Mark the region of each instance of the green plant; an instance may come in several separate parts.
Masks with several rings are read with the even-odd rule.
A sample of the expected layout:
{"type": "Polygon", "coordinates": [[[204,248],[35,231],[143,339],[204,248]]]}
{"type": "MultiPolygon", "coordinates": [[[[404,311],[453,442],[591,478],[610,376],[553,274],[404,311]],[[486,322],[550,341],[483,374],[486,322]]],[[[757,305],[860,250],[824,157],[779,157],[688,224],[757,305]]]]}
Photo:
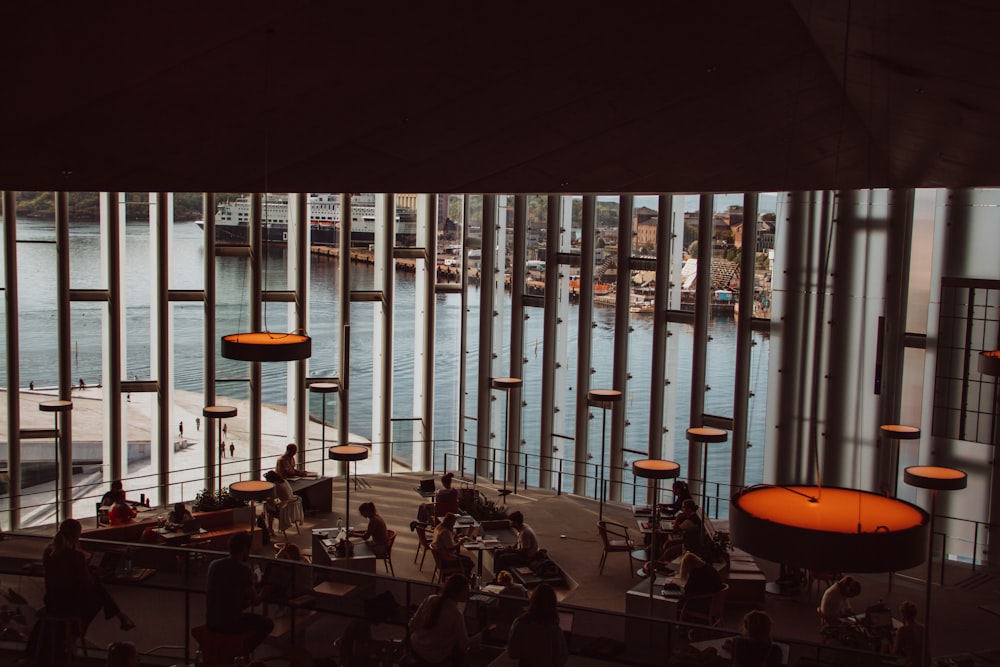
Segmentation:
{"type": "Polygon", "coordinates": [[[715,531],[708,545],[707,554],[712,562],[723,562],[726,560],[728,553],[734,550],[735,546],[732,542],[730,533],[725,531],[715,531]]]}
{"type": "Polygon", "coordinates": [[[477,490],[473,493],[460,494],[460,499],[459,506],[461,510],[467,513],[478,521],[504,520],[508,518],[506,509],[502,506],[486,498],[482,492],[477,490]]]}
{"type": "Polygon", "coordinates": [[[228,489],[223,489],[218,492],[208,489],[203,489],[196,496],[192,506],[193,511],[204,512],[235,508],[245,506],[246,502],[231,495],[228,489]]]}

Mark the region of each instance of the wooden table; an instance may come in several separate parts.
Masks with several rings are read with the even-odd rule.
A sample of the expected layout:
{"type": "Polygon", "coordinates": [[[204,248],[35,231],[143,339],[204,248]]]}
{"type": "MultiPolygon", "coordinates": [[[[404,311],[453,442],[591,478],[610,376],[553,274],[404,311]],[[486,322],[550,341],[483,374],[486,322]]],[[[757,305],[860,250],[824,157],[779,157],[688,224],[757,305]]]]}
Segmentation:
{"type": "Polygon", "coordinates": [[[477,553],[477,572],[480,582],[482,581],[483,567],[483,553],[486,551],[494,551],[504,546],[498,539],[484,540],[481,536],[474,541],[463,542],[462,546],[469,551],[473,551],[477,553]]]}

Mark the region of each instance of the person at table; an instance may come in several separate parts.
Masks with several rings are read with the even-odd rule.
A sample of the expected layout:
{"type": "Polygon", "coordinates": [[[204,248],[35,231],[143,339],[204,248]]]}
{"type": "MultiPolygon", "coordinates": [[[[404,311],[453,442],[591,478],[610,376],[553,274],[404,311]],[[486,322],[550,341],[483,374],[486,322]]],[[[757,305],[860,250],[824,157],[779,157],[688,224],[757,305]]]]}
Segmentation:
{"type": "MultiPolygon", "coordinates": [[[[707,613],[710,607],[710,602],[709,598],[694,599],[721,591],[724,585],[716,568],[710,563],[706,563],[703,559],[693,552],[686,552],[681,560],[678,573],[679,578],[684,581],[683,592],[681,599],[681,608],[688,611],[707,613]]],[[[685,620],[682,616],[681,620],[685,620]]]]}
{"type": "Polygon", "coordinates": [[[439,489],[435,494],[435,505],[434,512],[435,516],[440,517],[444,516],[450,513],[459,514],[459,491],[452,486],[454,475],[452,472],[446,472],[441,478],[443,488],[439,489]]]}
{"type": "Polygon", "coordinates": [[[100,503],[100,507],[110,507],[113,505],[118,492],[124,493],[123,484],[119,479],[112,482],[109,490],[103,494],[100,503]]]}
{"type": "Polygon", "coordinates": [[[463,611],[458,606],[468,601],[470,591],[468,578],[457,573],[448,578],[440,593],[426,597],[408,622],[410,649],[411,654],[419,667],[457,666],[466,664],[466,653],[469,647],[479,643],[484,632],[493,626],[470,636],[467,633],[463,611]]]}
{"type": "Polygon", "coordinates": [[[687,483],[678,479],[672,486],[672,490],[674,498],[673,502],[663,506],[664,511],[671,514],[675,514],[682,510],[683,503],[687,500],[692,500],[692,496],[687,483]]]}
{"type": "Polygon", "coordinates": [[[273,621],[265,616],[243,611],[261,601],[249,563],[252,541],[250,533],[241,531],[229,539],[229,556],[214,561],[208,566],[206,589],[206,624],[211,631],[223,634],[241,634],[249,632],[244,648],[248,653],[258,646],[270,633],[274,626],[273,621]]]}
{"type": "Polygon", "coordinates": [[[168,515],[167,520],[167,527],[173,530],[183,525],[185,521],[192,520],[193,516],[186,506],[184,502],[178,502],[174,504],[173,509],[168,515]]]}
{"type": "Polygon", "coordinates": [[[844,618],[854,614],[849,600],[860,594],[861,590],[860,582],[850,576],[844,576],[828,588],[823,594],[820,605],[817,610],[821,617],[823,624],[827,626],[841,624],[844,618]]]}
{"type": "Polygon", "coordinates": [[[892,654],[905,657],[904,667],[925,667],[927,662],[924,656],[924,647],[925,627],[916,621],[917,613],[917,608],[915,604],[909,601],[900,602],[899,610],[903,625],[897,629],[892,649],[892,654]]]}
{"type": "Polygon", "coordinates": [[[67,519],[61,523],[58,531],[51,544],[46,547],[42,557],[45,587],[44,600],[47,615],[79,618],[85,635],[88,627],[99,611],[103,611],[105,619],[118,618],[121,630],[127,631],[135,628],[135,623],[122,611],[108,592],[98,581],[88,567],[86,554],[79,548],[79,540],[82,530],[80,522],[75,519],[67,519]]]}
{"type": "Polygon", "coordinates": [[[430,547],[440,554],[443,564],[449,565],[459,561],[467,577],[471,574],[473,563],[471,558],[458,552],[461,545],[467,540],[467,536],[456,537],[454,527],[457,520],[457,514],[449,514],[435,527],[430,547]]]}
{"type": "Polygon", "coordinates": [[[510,658],[517,660],[520,667],[562,667],[568,661],[568,651],[564,634],[560,626],[556,596],[553,587],[543,583],[533,590],[527,610],[513,621],[508,638],[507,653],[510,658]]]}
{"type": "Polygon", "coordinates": [[[297,468],[295,458],[297,451],[297,445],[294,443],[289,443],[286,447],[285,453],[278,458],[276,463],[275,472],[285,480],[296,477],[318,477],[317,473],[311,472],[301,468],[297,468]]]}
{"type": "Polygon", "coordinates": [[[742,635],[733,640],[731,651],[733,667],[782,667],[782,650],[772,642],[771,635],[772,621],[769,615],[762,611],[754,610],[747,613],[742,619],[742,635]]]}
{"type": "Polygon", "coordinates": [[[127,503],[125,499],[125,491],[119,490],[115,494],[112,506],[108,515],[110,526],[123,525],[132,523],[137,515],[137,510],[127,503]]]}
{"type": "Polygon", "coordinates": [[[263,506],[264,512],[267,518],[267,529],[270,534],[274,534],[274,520],[280,516],[281,508],[286,504],[294,499],[294,493],[289,483],[275,471],[267,471],[264,476],[265,480],[274,484],[274,496],[264,501],[263,506]]]}
{"type": "Polygon", "coordinates": [[[387,553],[388,546],[388,533],[386,522],[377,512],[374,502],[364,502],[359,507],[359,513],[369,521],[365,530],[350,530],[350,535],[361,537],[370,547],[375,555],[381,557],[387,553]]]}
{"type": "Polygon", "coordinates": [[[522,585],[514,581],[513,576],[508,570],[501,570],[496,577],[497,584],[501,586],[502,590],[497,594],[503,596],[514,597],[527,599],[529,596],[527,589],[522,585]]]}
{"type": "Polygon", "coordinates": [[[494,559],[494,571],[506,570],[510,570],[514,567],[527,565],[534,559],[538,551],[538,540],[534,531],[524,520],[522,512],[514,511],[508,516],[512,527],[518,534],[516,545],[510,547],[506,547],[495,552],[494,559]]]}

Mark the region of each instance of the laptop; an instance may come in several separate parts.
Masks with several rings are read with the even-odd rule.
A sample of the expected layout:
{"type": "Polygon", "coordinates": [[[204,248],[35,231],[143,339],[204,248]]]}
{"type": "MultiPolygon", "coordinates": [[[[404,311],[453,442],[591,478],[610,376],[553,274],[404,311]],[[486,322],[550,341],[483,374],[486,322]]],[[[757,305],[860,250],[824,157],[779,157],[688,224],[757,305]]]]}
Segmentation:
{"type": "Polygon", "coordinates": [[[475,525],[468,529],[466,536],[471,540],[475,540],[479,536],[480,530],[480,526],[475,526],[475,525]]]}
{"type": "Polygon", "coordinates": [[[201,521],[198,519],[188,519],[183,522],[182,527],[182,532],[185,533],[192,533],[192,534],[201,532],[201,521]]]}
{"type": "Polygon", "coordinates": [[[424,497],[429,497],[435,495],[436,489],[435,480],[432,478],[421,480],[416,490],[424,497]]]}

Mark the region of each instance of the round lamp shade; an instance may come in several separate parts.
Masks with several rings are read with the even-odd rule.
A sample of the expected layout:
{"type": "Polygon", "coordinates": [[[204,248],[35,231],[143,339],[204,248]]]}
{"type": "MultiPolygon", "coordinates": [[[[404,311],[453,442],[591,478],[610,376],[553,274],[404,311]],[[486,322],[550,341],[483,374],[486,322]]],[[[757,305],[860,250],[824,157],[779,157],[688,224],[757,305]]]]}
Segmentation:
{"type": "Polygon", "coordinates": [[[309,385],[309,392],[324,394],[339,392],[339,384],[331,382],[319,382],[309,385]]]}
{"type": "Polygon", "coordinates": [[[911,466],[904,469],[904,483],[915,487],[936,490],[956,490],[966,488],[967,484],[967,476],[965,472],[954,468],[933,466],[911,466]]]}
{"type": "Polygon", "coordinates": [[[755,556],[797,567],[832,572],[888,572],[906,569],[924,562],[928,541],[929,515],[918,507],[907,502],[864,491],[832,487],[763,485],[750,488],[733,497],[730,510],[730,530],[734,545],[755,556]]]}
{"type": "Polygon", "coordinates": [[[886,424],[880,426],[880,432],[884,437],[902,440],[915,439],[919,439],[921,434],[921,430],[917,427],[895,424],[886,424]]]}
{"type": "Polygon", "coordinates": [[[727,431],[721,429],[710,427],[693,427],[687,429],[686,434],[687,440],[692,442],[713,443],[721,443],[726,441],[728,437],[727,431]]]}
{"type": "Polygon", "coordinates": [[[667,479],[679,477],[680,472],[680,465],[676,462],[668,460],[650,459],[633,461],[632,467],[634,476],[650,479],[667,479]]]}
{"type": "Polygon", "coordinates": [[[347,444],[331,447],[329,449],[329,459],[339,461],[356,461],[368,459],[369,452],[368,448],[360,445],[355,445],[347,444]]]}
{"type": "Polygon", "coordinates": [[[72,401],[66,400],[53,400],[51,401],[46,401],[39,404],[39,410],[43,412],[65,412],[73,410],[73,405],[72,401]]]}
{"type": "Polygon", "coordinates": [[[614,389],[593,389],[588,392],[587,398],[590,405],[605,407],[612,403],[619,402],[622,398],[622,392],[614,389]]]}
{"type": "Polygon", "coordinates": [[[229,488],[231,495],[240,500],[251,502],[262,501],[271,498],[274,494],[274,484],[270,482],[259,480],[246,480],[232,483],[229,488]]]}
{"type": "Polygon", "coordinates": [[[523,380],[519,378],[507,377],[500,378],[491,378],[491,387],[495,389],[508,390],[518,388],[522,386],[523,380]]]}
{"type": "Polygon", "coordinates": [[[223,358],[246,361],[267,362],[296,361],[311,357],[311,337],[302,334],[294,333],[249,332],[233,334],[222,337],[221,350],[223,358]]]}
{"type": "Polygon", "coordinates": [[[992,351],[985,351],[980,353],[979,364],[979,373],[996,377],[1000,376],[1000,350],[994,350],[992,351]]]}
{"type": "Polygon", "coordinates": [[[207,406],[203,408],[203,416],[207,418],[219,419],[235,417],[238,412],[236,407],[219,405],[217,406],[207,406]]]}

